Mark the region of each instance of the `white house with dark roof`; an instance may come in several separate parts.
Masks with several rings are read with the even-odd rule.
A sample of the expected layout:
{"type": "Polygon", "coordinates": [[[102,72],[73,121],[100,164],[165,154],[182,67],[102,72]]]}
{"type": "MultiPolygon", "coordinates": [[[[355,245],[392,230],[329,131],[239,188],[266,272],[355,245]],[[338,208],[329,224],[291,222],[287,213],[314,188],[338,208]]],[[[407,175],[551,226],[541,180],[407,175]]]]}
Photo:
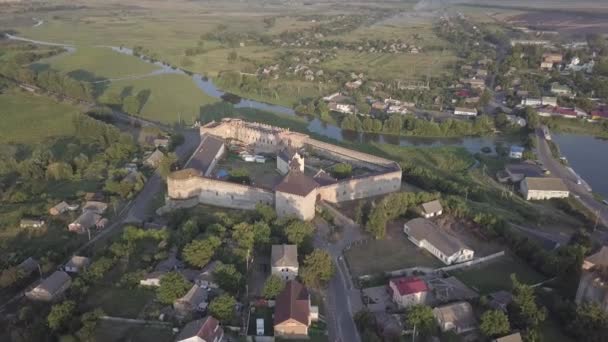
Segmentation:
{"type": "Polygon", "coordinates": [[[469,261],[473,259],[474,255],[474,251],[468,247],[459,240],[443,231],[432,222],[424,218],[416,218],[405,223],[404,228],[404,232],[408,237],[409,240],[419,247],[425,249],[447,265],[469,261]]]}
{"type": "Polygon", "coordinates": [[[520,184],[520,191],[526,200],[545,200],[555,198],[567,198],[569,195],[569,190],[564,182],[560,178],[544,177],[526,177],[520,184]]]}
{"type": "Polygon", "coordinates": [[[56,271],[48,277],[43,280],[39,285],[35,287],[30,291],[26,292],[25,296],[29,299],[37,301],[53,301],[57,299],[69,288],[71,284],[71,280],[70,276],[66,273],[62,271],[56,271]]]}
{"type": "Polygon", "coordinates": [[[78,273],[84,270],[89,266],[91,262],[89,258],[82,256],[72,256],[72,257],[64,266],[64,270],[69,273],[78,273]]]}
{"type": "Polygon", "coordinates": [[[457,302],[454,303],[434,308],[433,310],[433,314],[442,332],[450,331],[454,331],[455,333],[460,334],[477,329],[477,325],[472,307],[468,302],[457,302]]]}
{"type": "Polygon", "coordinates": [[[271,274],[279,276],[285,281],[294,279],[298,274],[299,266],[297,254],[297,245],[272,245],[271,256],[271,274]]]}
{"type": "Polygon", "coordinates": [[[429,202],[423,203],[420,207],[420,211],[423,217],[428,218],[439,216],[442,214],[443,210],[442,206],[439,200],[434,200],[429,202]]]}

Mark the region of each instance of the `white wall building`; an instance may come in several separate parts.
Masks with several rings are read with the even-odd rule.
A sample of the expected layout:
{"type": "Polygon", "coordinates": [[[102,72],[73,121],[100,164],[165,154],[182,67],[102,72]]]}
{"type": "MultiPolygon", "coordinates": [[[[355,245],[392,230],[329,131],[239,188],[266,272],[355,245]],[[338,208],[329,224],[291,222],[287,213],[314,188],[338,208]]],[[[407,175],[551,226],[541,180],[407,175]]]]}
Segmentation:
{"type": "Polygon", "coordinates": [[[443,231],[432,222],[423,218],[416,218],[405,223],[404,228],[404,232],[408,237],[409,240],[419,247],[425,249],[447,265],[469,261],[473,259],[474,255],[474,251],[465,245],[459,240],[443,231]]]}
{"type": "Polygon", "coordinates": [[[560,178],[540,177],[526,177],[520,184],[520,190],[526,200],[545,200],[555,198],[567,198],[569,195],[569,191],[566,185],[560,178]]]}
{"type": "Polygon", "coordinates": [[[271,254],[271,274],[279,276],[284,280],[294,280],[298,274],[299,266],[297,255],[297,245],[272,245],[271,254]]]}

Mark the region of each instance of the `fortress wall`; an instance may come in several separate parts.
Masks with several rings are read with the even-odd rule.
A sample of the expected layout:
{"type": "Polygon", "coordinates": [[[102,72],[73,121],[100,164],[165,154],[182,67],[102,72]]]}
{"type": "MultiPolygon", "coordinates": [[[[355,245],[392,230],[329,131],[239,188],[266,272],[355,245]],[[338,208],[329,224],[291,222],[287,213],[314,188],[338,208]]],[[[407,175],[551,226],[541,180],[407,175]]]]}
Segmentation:
{"type": "Polygon", "coordinates": [[[365,167],[378,170],[382,170],[387,167],[398,168],[398,164],[391,160],[369,154],[356,151],[309,138],[306,142],[306,144],[313,148],[317,152],[348,163],[360,165],[364,164],[365,167]],[[381,168],[377,165],[383,166],[381,168]]]}
{"type": "Polygon", "coordinates": [[[260,203],[271,205],[274,203],[274,193],[270,191],[259,188],[217,180],[200,177],[192,177],[192,178],[181,180],[168,179],[169,198],[176,200],[181,200],[194,197],[198,198],[199,203],[217,206],[239,209],[255,209],[255,206],[260,203]]]}
{"type": "Polygon", "coordinates": [[[355,178],[338,182],[338,183],[326,186],[320,187],[318,191],[322,199],[330,203],[336,203],[394,192],[400,190],[401,186],[402,170],[360,178],[355,178]]]}

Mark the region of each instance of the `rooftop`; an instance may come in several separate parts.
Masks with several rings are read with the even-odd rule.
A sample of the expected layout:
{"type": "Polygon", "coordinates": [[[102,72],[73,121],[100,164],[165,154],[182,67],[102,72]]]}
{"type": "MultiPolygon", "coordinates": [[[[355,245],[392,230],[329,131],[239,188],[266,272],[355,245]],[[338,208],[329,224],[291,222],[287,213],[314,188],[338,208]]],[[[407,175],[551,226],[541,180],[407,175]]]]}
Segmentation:
{"type": "Polygon", "coordinates": [[[522,339],[520,333],[515,333],[510,335],[502,337],[496,339],[495,342],[522,342],[522,339]]]}
{"type": "Polygon", "coordinates": [[[281,245],[272,245],[271,256],[271,266],[276,267],[298,267],[297,250],[297,245],[287,245],[283,244],[281,245]]]}
{"type": "Polygon", "coordinates": [[[193,321],[187,324],[181,331],[176,340],[176,341],[180,341],[188,339],[196,336],[206,341],[213,341],[221,335],[223,331],[219,325],[219,321],[211,316],[206,316],[205,318],[193,321]]]}
{"type": "Polygon", "coordinates": [[[65,267],[73,267],[80,268],[88,266],[90,262],[90,259],[86,257],[82,256],[74,256],[66,263],[65,267]]]}
{"type": "Polygon", "coordinates": [[[304,197],[311,193],[315,189],[320,185],[310,177],[301,172],[297,170],[291,170],[275,188],[275,191],[287,193],[296,195],[304,197]]]}
{"type": "Polygon", "coordinates": [[[458,302],[434,308],[433,311],[435,317],[442,322],[451,322],[456,327],[462,329],[473,327],[476,323],[475,319],[471,305],[467,302],[458,302]]]}
{"type": "Polygon", "coordinates": [[[188,162],[187,167],[195,169],[200,171],[205,174],[206,174],[214,159],[220,151],[224,145],[224,141],[222,139],[206,134],[201,143],[199,147],[188,162]]]}
{"type": "Polygon", "coordinates": [[[398,291],[401,296],[423,292],[427,292],[429,289],[426,283],[422,279],[415,277],[402,277],[398,278],[394,278],[389,281],[396,287],[398,291]]]}
{"type": "Polygon", "coordinates": [[[303,285],[296,281],[292,280],[287,282],[285,287],[281,293],[276,298],[274,322],[275,325],[282,323],[290,319],[292,319],[303,324],[308,325],[310,313],[310,296],[308,290],[303,285]]]}
{"type": "Polygon", "coordinates": [[[568,191],[568,189],[564,182],[560,178],[548,177],[527,177],[526,180],[528,189],[532,190],[551,191],[568,191]]]}
{"type": "Polygon", "coordinates": [[[169,178],[177,180],[182,180],[201,176],[201,172],[195,169],[191,168],[188,168],[176,171],[175,171],[169,174],[169,178]]]}
{"type": "Polygon", "coordinates": [[[535,164],[527,162],[518,163],[508,164],[505,168],[506,171],[511,174],[522,174],[526,177],[540,177],[544,174],[541,168],[535,164]]]}
{"type": "Polygon", "coordinates": [[[425,214],[426,213],[435,213],[443,210],[442,206],[439,200],[432,200],[434,201],[427,202],[422,204],[421,206],[425,214]]]}
{"type": "Polygon", "coordinates": [[[443,231],[433,222],[423,218],[417,218],[407,222],[405,225],[410,228],[409,233],[410,236],[419,241],[425,240],[446,255],[452,255],[463,249],[471,249],[459,240],[443,231]]]}
{"type": "Polygon", "coordinates": [[[41,282],[37,287],[38,288],[44,290],[51,294],[55,294],[65,283],[71,280],[70,276],[66,272],[60,271],[56,271],[41,282]]]}

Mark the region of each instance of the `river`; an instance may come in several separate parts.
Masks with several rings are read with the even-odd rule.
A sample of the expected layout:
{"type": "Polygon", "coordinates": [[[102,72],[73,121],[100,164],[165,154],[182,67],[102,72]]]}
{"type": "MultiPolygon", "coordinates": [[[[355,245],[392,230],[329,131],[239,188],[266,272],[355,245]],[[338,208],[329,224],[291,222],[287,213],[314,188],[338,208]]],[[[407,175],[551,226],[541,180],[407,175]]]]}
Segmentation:
{"type": "Polygon", "coordinates": [[[558,144],[562,156],[566,157],[571,167],[590,185],[594,192],[600,193],[603,197],[608,198],[608,140],[600,139],[590,136],[577,134],[557,133],[551,133],[552,139],[558,144]]]}
{"type": "MultiPolygon", "coordinates": [[[[442,138],[432,138],[410,137],[381,134],[361,133],[343,130],[338,126],[320,121],[318,118],[306,117],[308,121],[308,130],[312,133],[340,141],[369,142],[392,144],[402,146],[430,147],[449,146],[460,146],[472,153],[479,153],[483,147],[489,147],[494,154],[496,143],[503,143],[507,146],[517,142],[494,136],[486,137],[442,138]]],[[[212,80],[199,74],[193,74],[186,71],[158,61],[153,61],[144,56],[137,56],[143,61],[153,64],[159,68],[151,73],[128,78],[140,78],[162,74],[187,74],[192,76],[192,80],[203,93],[215,98],[222,99],[226,93],[215,86],[212,80]]],[[[292,116],[296,115],[295,111],[291,108],[266,103],[244,98],[240,98],[234,107],[241,108],[252,108],[292,116]]],[[[65,47],[72,54],[76,49],[75,45],[44,42],[7,34],[8,38],[37,44],[59,46],[65,47]]],[[[105,46],[98,47],[110,48],[119,53],[134,56],[133,50],[125,47],[105,46]]]]}

